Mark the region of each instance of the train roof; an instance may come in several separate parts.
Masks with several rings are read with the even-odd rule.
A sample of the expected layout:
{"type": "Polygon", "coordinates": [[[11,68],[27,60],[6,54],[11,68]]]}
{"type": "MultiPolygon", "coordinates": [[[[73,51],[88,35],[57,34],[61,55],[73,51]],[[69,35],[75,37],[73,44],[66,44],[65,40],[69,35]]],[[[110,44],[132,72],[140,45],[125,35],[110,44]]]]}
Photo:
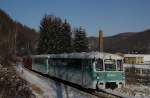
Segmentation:
{"type": "Polygon", "coordinates": [[[53,58],[71,58],[74,59],[72,58],[77,59],[97,59],[101,58],[108,59],[123,59],[123,57],[118,55],[109,53],[101,52],[82,52],[80,53],[69,53],[55,54],[50,54],[36,55],[31,56],[34,57],[38,57],[53,58]]]}

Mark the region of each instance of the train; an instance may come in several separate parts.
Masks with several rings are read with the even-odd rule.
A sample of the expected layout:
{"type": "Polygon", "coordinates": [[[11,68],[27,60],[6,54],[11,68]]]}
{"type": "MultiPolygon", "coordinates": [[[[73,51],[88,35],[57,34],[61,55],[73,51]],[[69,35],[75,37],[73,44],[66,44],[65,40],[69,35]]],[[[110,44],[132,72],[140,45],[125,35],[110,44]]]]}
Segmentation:
{"type": "Polygon", "coordinates": [[[25,57],[23,61],[25,67],[39,72],[45,74],[46,74],[52,77],[56,77],[56,78],[70,82],[78,85],[82,87],[94,90],[105,89],[110,88],[114,89],[115,88],[120,88],[124,86],[125,84],[125,76],[123,66],[123,57],[119,56],[115,54],[100,52],[82,52],[80,53],[72,53],[52,54],[33,55],[26,57],[25,57]]]}

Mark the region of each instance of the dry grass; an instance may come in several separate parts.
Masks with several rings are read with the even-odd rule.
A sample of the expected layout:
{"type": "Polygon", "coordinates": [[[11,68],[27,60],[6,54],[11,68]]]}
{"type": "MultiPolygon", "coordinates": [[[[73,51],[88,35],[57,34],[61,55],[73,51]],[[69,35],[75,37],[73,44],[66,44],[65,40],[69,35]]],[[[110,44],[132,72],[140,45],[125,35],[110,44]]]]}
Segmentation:
{"type": "Polygon", "coordinates": [[[27,82],[28,81],[26,81],[19,77],[19,76],[16,72],[16,70],[12,67],[8,66],[10,67],[3,67],[1,64],[0,67],[0,98],[36,98],[34,94],[32,92],[27,82]]]}
{"type": "Polygon", "coordinates": [[[40,89],[37,85],[33,84],[31,85],[32,89],[33,90],[37,93],[41,95],[43,94],[43,90],[42,92],[41,87],[40,89]]]}

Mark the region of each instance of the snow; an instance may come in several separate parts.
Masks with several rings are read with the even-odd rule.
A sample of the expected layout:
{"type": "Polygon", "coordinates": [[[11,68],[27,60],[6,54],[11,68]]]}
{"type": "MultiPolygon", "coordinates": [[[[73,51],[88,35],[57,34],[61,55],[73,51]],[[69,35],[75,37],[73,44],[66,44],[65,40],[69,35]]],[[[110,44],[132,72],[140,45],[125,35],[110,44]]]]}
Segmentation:
{"type": "Polygon", "coordinates": [[[80,91],[74,88],[72,88],[68,86],[62,84],[46,78],[44,77],[42,77],[42,76],[30,71],[27,69],[22,68],[23,72],[18,70],[20,70],[20,68],[17,68],[17,70],[21,77],[28,81],[30,84],[34,94],[35,94],[37,98],[98,98],[96,97],[91,95],[80,91]]]}
{"type": "MultiPolygon", "coordinates": [[[[48,87],[51,86],[50,82],[46,81],[43,81],[45,80],[40,77],[42,76],[37,76],[37,74],[34,74],[28,70],[24,69],[23,68],[23,72],[24,73],[20,74],[22,78],[23,78],[28,81],[31,85],[32,86],[37,86],[38,89],[39,87],[42,91],[42,95],[45,96],[57,96],[53,94],[55,93],[48,93],[47,91],[51,92],[52,90],[53,92],[53,89],[48,87]]],[[[42,96],[37,93],[36,92],[35,90],[34,92],[36,95],[40,96],[42,96]]],[[[40,97],[42,98],[44,97],[40,97]]]]}
{"type": "Polygon", "coordinates": [[[56,54],[49,54],[45,55],[47,54],[39,55],[34,55],[31,57],[40,57],[55,58],[81,58],[79,59],[83,58],[83,59],[87,58],[91,59],[98,58],[102,58],[111,59],[109,58],[116,59],[122,59],[124,58],[118,55],[109,53],[101,52],[82,52],[80,53],[70,53],[56,54]]]}
{"type": "Polygon", "coordinates": [[[135,85],[131,84],[133,85],[129,84],[131,85],[126,85],[125,87],[120,89],[121,88],[115,89],[115,91],[120,92],[124,95],[129,96],[126,98],[150,98],[150,87],[149,86],[145,86],[140,84],[133,84],[135,85]]]}
{"type": "MultiPolygon", "coordinates": [[[[21,70],[23,71],[18,71],[21,69],[17,68],[18,72],[22,78],[23,78],[29,82],[33,91],[37,98],[98,98],[96,97],[91,95],[83,92],[76,89],[62,84],[46,78],[41,76],[41,75],[35,73],[23,68],[21,70]]],[[[106,91],[109,92],[119,95],[124,96],[126,98],[150,98],[150,87],[138,84],[133,84],[135,85],[127,85],[123,88],[118,88],[114,90],[107,89],[106,91]]]]}
{"type": "Polygon", "coordinates": [[[150,69],[150,64],[125,64],[123,65],[125,68],[128,67],[141,68],[146,69],[150,69]]]}
{"type": "Polygon", "coordinates": [[[143,57],[145,55],[141,54],[124,54],[124,57],[143,57]]]}
{"type": "Polygon", "coordinates": [[[144,63],[149,64],[150,64],[150,55],[148,54],[146,55],[144,55],[144,63]]]}

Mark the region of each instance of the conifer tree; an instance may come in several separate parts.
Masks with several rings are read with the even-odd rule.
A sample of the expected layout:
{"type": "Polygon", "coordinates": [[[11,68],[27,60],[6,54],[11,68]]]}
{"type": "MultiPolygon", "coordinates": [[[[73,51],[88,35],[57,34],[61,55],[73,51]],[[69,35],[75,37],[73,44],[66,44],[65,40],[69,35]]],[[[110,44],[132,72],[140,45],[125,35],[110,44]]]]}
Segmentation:
{"type": "Polygon", "coordinates": [[[71,28],[69,24],[68,22],[67,24],[67,21],[64,22],[58,17],[50,15],[46,15],[42,20],[40,26],[40,39],[38,48],[38,52],[41,54],[53,53],[54,54],[60,53],[69,52],[69,48],[71,43],[71,28]]]}
{"type": "Polygon", "coordinates": [[[62,39],[63,49],[61,49],[65,52],[71,52],[72,48],[71,47],[71,40],[72,42],[71,33],[71,27],[69,23],[67,21],[66,19],[62,25],[62,28],[63,40],[62,39]]]}
{"type": "Polygon", "coordinates": [[[74,33],[75,33],[73,44],[74,50],[76,52],[87,52],[88,50],[88,39],[87,39],[85,30],[80,27],[80,28],[75,29],[74,33]]]}
{"type": "Polygon", "coordinates": [[[48,38],[49,33],[48,35],[49,31],[48,27],[49,29],[48,25],[51,23],[48,23],[48,21],[51,22],[49,18],[47,18],[49,17],[45,15],[40,24],[40,35],[38,47],[38,53],[42,54],[41,53],[43,54],[47,52],[49,42],[48,44],[48,42],[49,36],[48,38]]]}

